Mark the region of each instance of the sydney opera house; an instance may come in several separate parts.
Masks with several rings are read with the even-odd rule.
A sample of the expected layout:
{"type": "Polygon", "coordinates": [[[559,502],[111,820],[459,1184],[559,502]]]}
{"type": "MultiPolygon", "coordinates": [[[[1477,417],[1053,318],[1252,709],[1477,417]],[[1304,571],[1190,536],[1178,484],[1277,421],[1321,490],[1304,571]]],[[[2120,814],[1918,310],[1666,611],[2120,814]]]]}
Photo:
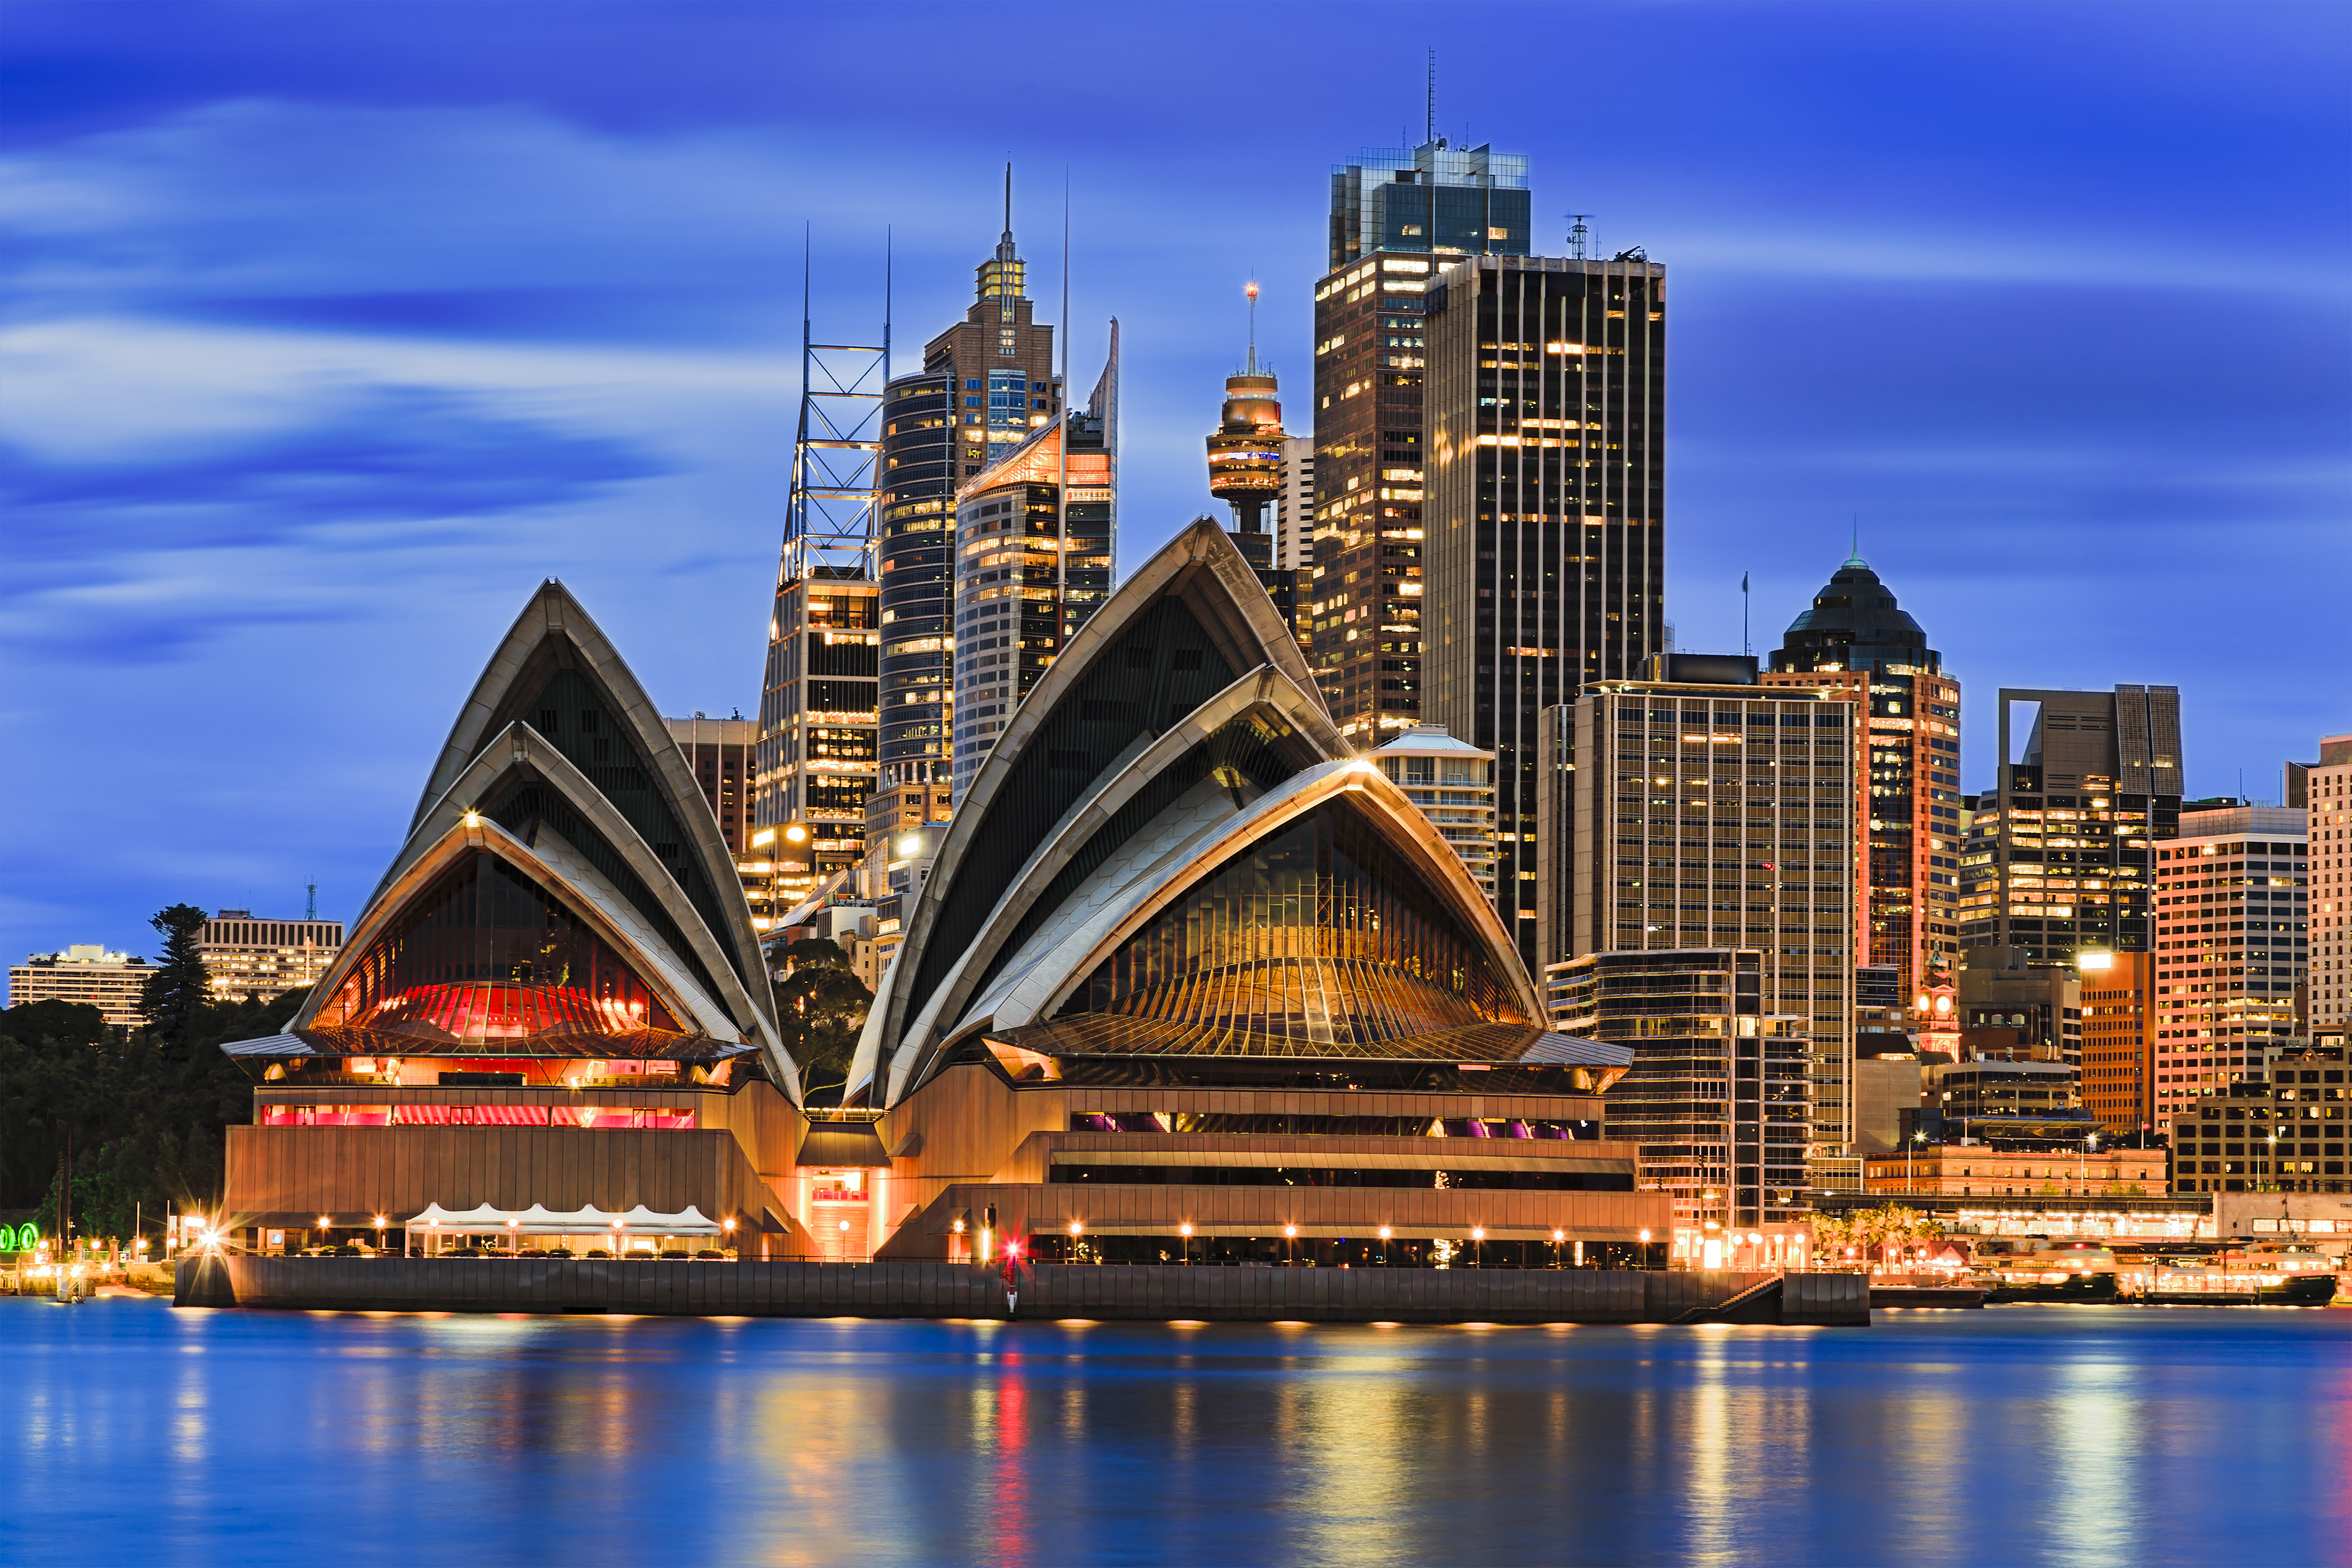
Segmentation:
{"type": "Polygon", "coordinates": [[[464,706],[401,847],[334,965],[283,1034],[225,1047],[256,1077],[254,1122],[231,1130],[225,1225],[256,1252],[407,1231],[413,1247],[714,1252],[743,1258],[991,1259],[1011,1244],[1038,1260],[1459,1267],[1662,1265],[1665,1198],[1636,1190],[1634,1148],[1602,1139],[1601,1093],[1631,1063],[1629,1048],[1557,1035],[1495,909],[1421,811],[1339,734],[1288,628],[1229,536],[1206,521],[1188,527],[1115,592],[1024,700],[964,793],[860,1038],[845,1109],[806,1109],[728,848],[656,708],[592,620],[557,582],[538,590],[464,706]],[[511,1222],[522,1215],[614,1217],[608,1234],[511,1222]],[[439,1217],[472,1213],[483,1223],[441,1235],[439,1217]]]}

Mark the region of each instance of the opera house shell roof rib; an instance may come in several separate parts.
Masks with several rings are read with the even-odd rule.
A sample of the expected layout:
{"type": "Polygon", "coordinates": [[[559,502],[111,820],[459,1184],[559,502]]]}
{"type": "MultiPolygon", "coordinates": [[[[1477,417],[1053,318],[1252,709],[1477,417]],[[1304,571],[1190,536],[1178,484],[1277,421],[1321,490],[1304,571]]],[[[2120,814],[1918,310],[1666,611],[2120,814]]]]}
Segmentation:
{"type": "Polygon", "coordinates": [[[1206,519],[1187,528],[1114,594],[1025,700],[977,776],[951,826],[860,1041],[851,1090],[877,1106],[898,1105],[967,1047],[1016,1059],[1139,1073],[1211,1057],[1230,1064],[1568,1064],[1622,1070],[1630,1052],[1548,1033],[1538,994],[1506,930],[1458,858],[1415,805],[1340,737],[1290,633],[1229,536],[1206,519]]]}
{"type": "Polygon", "coordinates": [[[716,1062],[757,1049],[775,1083],[797,1101],[797,1071],[779,1042],[767,978],[732,864],[707,804],[651,701],[602,633],[561,583],[549,579],[531,598],[468,699],[433,771],[408,834],[334,964],[281,1036],[227,1047],[239,1056],[604,1059],[716,1062]]]}

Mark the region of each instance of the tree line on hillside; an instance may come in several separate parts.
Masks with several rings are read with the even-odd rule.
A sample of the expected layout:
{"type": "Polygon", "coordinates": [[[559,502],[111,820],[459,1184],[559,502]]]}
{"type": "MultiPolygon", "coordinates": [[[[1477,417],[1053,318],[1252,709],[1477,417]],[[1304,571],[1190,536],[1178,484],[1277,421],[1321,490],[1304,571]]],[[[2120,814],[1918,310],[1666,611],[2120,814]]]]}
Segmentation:
{"type": "Polygon", "coordinates": [[[195,942],[206,911],[179,903],[156,913],[152,922],[163,938],[163,957],[145,980],[142,1004],[145,1025],[129,1031],[109,1026],[98,1006],[47,999],[0,1010],[0,1208],[34,1208],[43,1235],[58,1235],[65,1151],[71,1148],[71,1220],[77,1237],[130,1238],[139,1219],[158,1231],[163,1213],[217,1205],[224,1173],[225,1127],[251,1118],[251,1081],[216,1048],[222,1042],[277,1033],[299,1006],[307,992],[293,992],[265,1003],[216,1001],[195,942]]]}

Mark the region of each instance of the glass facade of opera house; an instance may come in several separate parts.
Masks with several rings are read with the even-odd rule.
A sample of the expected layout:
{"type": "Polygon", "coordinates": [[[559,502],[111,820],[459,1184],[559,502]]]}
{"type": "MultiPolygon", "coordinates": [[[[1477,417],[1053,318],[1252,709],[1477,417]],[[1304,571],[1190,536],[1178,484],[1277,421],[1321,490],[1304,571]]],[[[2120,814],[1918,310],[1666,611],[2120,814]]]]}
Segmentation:
{"type": "MultiPolygon", "coordinates": [[[[428,1212],[695,1212],[723,1232],[629,1240],[622,1251],[720,1252],[741,1258],[936,1258],[992,1265],[1010,1245],[1038,1260],[1448,1268],[1663,1267],[1665,1200],[1640,1190],[1634,1148],[1605,1138],[1601,1095],[1631,1064],[1629,1048],[1553,1034],[1507,931],[1438,830],[1338,732],[1288,631],[1223,531],[1203,522],[1185,530],[1116,592],[1026,696],[971,774],[866,1024],[840,1105],[808,1109],[746,912],[707,895],[733,874],[709,811],[633,676],[560,584],[537,592],[463,710],[402,847],[333,967],[282,1035],[226,1047],[256,1078],[254,1123],[231,1130],[225,1226],[261,1250],[387,1239],[428,1212]]],[[[550,1249],[562,1238],[515,1234],[491,1251],[550,1249]]]]}

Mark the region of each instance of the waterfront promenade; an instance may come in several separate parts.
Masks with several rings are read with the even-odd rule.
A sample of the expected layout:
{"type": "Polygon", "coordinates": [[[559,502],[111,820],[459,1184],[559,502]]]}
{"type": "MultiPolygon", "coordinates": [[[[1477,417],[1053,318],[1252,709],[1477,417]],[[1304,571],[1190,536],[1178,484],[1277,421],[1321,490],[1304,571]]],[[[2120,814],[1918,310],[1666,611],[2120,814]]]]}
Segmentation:
{"type": "MultiPolygon", "coordinates": [[[[928,1260],[862,1263],[509,1258],[282,1258],[230,1255],[184,1262],[177,1273],[176,1305],[287,1309],[802,1317],[1083,1318],[1135,1321],[1665,1323],[1703,1314],[1780,1275],[1529,1269],[1354,1269],[1216,1266],[1036,1265],[1023,1270],[1017,1307],[1010,1313],[997,1270],[928,1260]]],[[[1759,1303],[1762,1321],[1867,1325],[1867,1281],[1862,1275],[1786,1275],[1780,1301],[1759,1303]]]]}

